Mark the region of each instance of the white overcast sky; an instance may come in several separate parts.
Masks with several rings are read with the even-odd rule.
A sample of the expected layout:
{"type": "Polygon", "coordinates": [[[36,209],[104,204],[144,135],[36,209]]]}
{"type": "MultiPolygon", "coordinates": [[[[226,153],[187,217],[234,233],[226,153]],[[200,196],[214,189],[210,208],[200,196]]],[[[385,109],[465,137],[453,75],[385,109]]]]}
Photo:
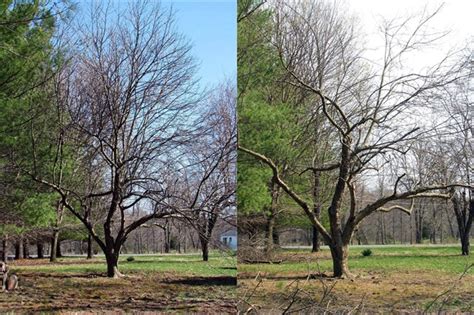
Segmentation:
{"type": "Polygon", "coordinates": [[[373,48],[380,47],[380,33],[377,28],[380,26],[383,19],[401,18],[411,16],[423,11],[426,7],[427,12],[433,12],[442,4],[442,8],[438,15],[432,21],[431,26],[438,31],[449,31],[450,33],[435,48],[413,57],[411,61],[417,64],[422,63],[427,64],[437,60],[443,56],[449,48],[454,47],[460,48],[465,46],[470,39],[472,41],[474,33],[474,0],[447,0],[443,1],[437,0],[362,0],[346,0],[345,4],[359,19],[360,25],[366,35],[365,39],[369,48],[373,48]]]}

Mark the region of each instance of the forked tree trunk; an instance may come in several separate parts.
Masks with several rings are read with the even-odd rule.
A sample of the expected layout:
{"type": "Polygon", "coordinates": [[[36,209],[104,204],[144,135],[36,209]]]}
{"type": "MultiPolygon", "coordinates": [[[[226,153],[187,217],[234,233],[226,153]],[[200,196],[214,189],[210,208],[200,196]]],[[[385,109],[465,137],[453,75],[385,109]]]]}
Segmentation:
{"type": "Polygon", "coordinates": [[[122,276],[124,276],[119,272],[118,265],[118,253],[116,253],[112,250],[108,250],[104,253],[106,257],[107,267],[107,277],[118,278],[122,276]]]}
{"type": "Polygon", "coordinates": [[[120,272],[118,266],[120,252],[122,247],[126,240],[126,237],[118,237],[115,239],[111,236],[110,232],[109,225],[104,225],[105,229],[105,239],[106,237],[105,243],[98,238],[93,236],[95,240],[102,250],[105,256],[107,265],[107,277],[118,278],[124,276],[120,272]]]}
{"type": "Polygon", "coordinates": [[[349,250],[347,245],[338,244],[340,245],[333,244],[330,247],[333,264],[333,269],[334,277],[341,278],[348,277],[352,276],[349,270],[348,265],[348,260],[349,250]]]}

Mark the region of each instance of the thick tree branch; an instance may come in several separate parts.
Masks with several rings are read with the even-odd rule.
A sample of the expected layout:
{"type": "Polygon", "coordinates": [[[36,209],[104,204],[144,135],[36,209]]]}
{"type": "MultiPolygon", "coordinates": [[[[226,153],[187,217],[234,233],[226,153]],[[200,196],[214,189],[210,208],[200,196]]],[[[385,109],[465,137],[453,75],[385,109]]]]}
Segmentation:
{"type": "Polygon", "coordinates": [[[327,242],[330,243],[331,241],[331,236],[320,222],[314,215],[310,209],[309,205],[280,178],[278,169],[272,160],[265,156],[249,149],[247,149],[239,145],[238,148],[239,150],[248,154],[254,157],[264,163],[271,168],[273,174],[273,178],[274,182],[280,186],[303,210],[310,219],[312,224],[317,228],[327,242]]]}

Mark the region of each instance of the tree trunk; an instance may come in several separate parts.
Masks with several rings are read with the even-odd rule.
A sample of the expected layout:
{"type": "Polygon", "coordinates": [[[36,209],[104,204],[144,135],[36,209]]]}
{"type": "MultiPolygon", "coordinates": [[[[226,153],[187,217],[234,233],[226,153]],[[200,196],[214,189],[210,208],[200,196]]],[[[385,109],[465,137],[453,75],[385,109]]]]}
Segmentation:
{"type": "Polygon", "coordinates": [[[60,250],[59,237],[59,235],[60,231],[59,226],[62,221],[64,206],[61,200],[58,200],[56,210],[56,221],[54,226],[53,227],[53,233],[51,241],[50,254],[50,262],[54,262],[58,259],[56,258],[61,256],[60,250]]]}
{"type": "Polygon", "coordinates": [[[204,237],[200,237],[201,243],[202,255],[203,261],[205,261],[207,262],[209,258],[209,254],[208,241],[209,240],[204,237]]]}
{"type": "Polygon", "coordinates": [[[57,251],[59,235],[59,229],[55,228],[53,230],[52,240],[51,238],[50,257],[50,262],[56,262],[57,258],[57,251]]]}
{"type": "Polygon", "coordinates": [[[164,246],[165,244],[164,251],[165,253],[169,253],[170,251],[170,239],[169,237],[165,237],[165,242],[164,246]]]}
{"type": "Polygon", "coordinates": [[[436,214],[437,210],[435,205],[433,203],[432,210],[432,221],[431,240],[433,244],[436,244],[437,242],[436,238],[437,238],[436,232],[437,230],[437,221],[436,214]]]}
{"type": "Polygon", "coordinates": [[[469,200],[466,200],[466,194],[461,194],[462,197],[454,195],[452,199],[454,213],[455,213],[458,224],[458,230],[460,238],[462,255],[470,255],[470,241],[469,239],[470,235],[470,231],[473,223],[474,217],[474,200],[469,196],[469,200]]]}
{"type": "Polygon", "coordinates": [[[58,258],[63,257],[61,249],[61,240],[58,238],[56,250],[56,257],[58,258]]]}
{"type": "Polygon", "coordinates": [[[448,200],[446,200],[445,208],[444,208],[446,213],[446,217],[449,224],[449,229],[450,235],[452,239],[456,239],[457,238],[457,234],[456,234],[454,226],[452,221],[451,216],[450,210],[448,204],[448,200]]]}
{"type": "Polygon", "coordinates": [[[29,250],[29,243],[27,238],[24,238],[23,241],[23,257],[25,258],[29,258],[30,255],[29,250]]]}
{"type": "Polygon", "coordinates": [[[338,244],[334,244],[330,246],[330,247],[333,264],[333,269],[334,277],[340,278],[347,277],[353,277],[349,271],[348,264],[348,255],[349,253],[347,245],[338,244]]]}
{"type": "MultiPolygon", "coordinates": [[[[319,221],[320,217],[321,210],[320,199],[320,172],[316,171],[314,172],[313,173],[313,189],[312,193],[313,201],[313,211],[315,216],[319,221]]],[[[319,252],[320,250],[320,243],[319,232],[316,227],[313,226],[312,231],[312,252],[319,252]]]]}
{"type": "Polygon", "coordinates": [[[92,259],[93,255],[92,248],[92,237],[89,232],[87,242],[87,258],[85,259],[92,259]]]}
{"type": "Polygon", "coordinates": [[[439,232],[440,236],[440,244],[443,244],[443,221],[444,223],[443,218],[443,213],[444,212],[440,211],[440,234],[439,232]]]}
{"type": "Polygon", "coordinates": [[[395,230],[396,232],[395,223],[395,213],[393,213],[391,214],[392,220],[392,234],[391,232],[392,242],[390,243],[394,244],[396,243],[396,239],[395,232],[396,234],[395,230]]]}
{"type": "Polygon", "coordinates": [[[320,250],[320,246],[319,233],[316,227],[313,226],[312,229],[312,252],[319,252],[320,250]]]}
{"type": "Polygon", "coordinates": [[[23,257],[22,245],[22,241],[20,240],[18,240],[15,244],[15,259],[22,259],[23,257]]]}
{"type": "Polygon", "coordinates": [[[347,261],[348,245],[352,236],[353,229],[356,227],[350,223],[346,223],[350,225],[345,227],[346,235],[346,242],[343,241],[343,232],[341,228],[340,215],[339,211],[340,211],[342,199],[345,189],[350,167],[350,149],[351,139],[347,137],[343,139],[342,144],[341,161],[339,169],[339,175],[332,200],[328,212],[330,225],[331,237],[332,240],[329,245],[331,249],[331,253],[333,261],[333,269],[335,277],[342,277],[346,276],[350,277],[347,261]]]}
{"type": "Polygon", "coordinates": [[[462,253],[463,256],[468,256],[470,253],[470,246],[469,233],[468,233],[461,237],[462,253]]]}
{"type": "Polygon", "coordinates": [[[187,243],[188,239],[186,234],[184,234],[184,239],[183,248],[183,252],[186,253],[187,251],[187,243]]]}
{"type": "Polygon", "coordinates": [[[385,245],[386,243],[386,232],[385,225],[384,214],[383,213],[379,213],[378,221],[378,234],[379,232],[378,244],[385,245]]]}
{"type": "Polygon", "coordinates": [[[7,262],[8,256],[7,250],[8,248],[8,244],[7,237],[4,237],[2,241],[2,260],[3,262],[7,262]]]}
{"type": "Polygon", "coordinates": [[[265,236],[265,251],[268,253],[272,251],[273,247],[273,239],[275,220],[273,214],[270,214],[267,219],[266,229],[265,236]]]}
{"type": "Polygon", "coordinates": [[[415,241],[417,244],[421,244],[422,243],[423,235],[423,210],[421,204],[420,206],[415,212],[415,241]]]}
{"type": "Polygon", "coordinates": [[[44,245],[42,241],[38,241],[36,245],[37,245],[37,257],[40,259],[44,258],[44,245]]]}
{"type": "Polygon", "coordinates": [[[273,240],[273,244],[278,246],[280,245],[280,241],[278,229],[275,229],[274,227],[272,235],[273,240]]]}
{"type": "Polygon", "coordinates": [[[276,217],[278,209],[277,210],[278,205],[279,193],[280,189],[278,185],[272,180],[270,184],[271,194],[271,201],[270,212],[268,216],[267,222],[266,239],[266,249],[265,247],[266,252],[270,252],[273,248],[274,244],[274,234],[276,217]]]}
{"type": "Polygon", "coordinates": [[[108,250],[104,252],[104,253],[106,257],[107,267],[107,277],[116,278],[123,276],[119,271],[118,266],[118,253],[113,253],[115,252],[111,249],[108,250]]]}
{"type": "Polygon", "coordinates": [[[168,220],[167,219],[164,226],[165,243],[165,247],[164,249],[165,253],[169,253],[170,252],[171,244],[171,238],[169,224],[168,220]]]}
{"type": "Polygon", "coordinates": [[[400,244],[403,244],[404,242],[404,236],[403,221],[403,217],[401,214],[399,217],[400,219],[400,223],[399,221],[400,227],[400,244]]]}

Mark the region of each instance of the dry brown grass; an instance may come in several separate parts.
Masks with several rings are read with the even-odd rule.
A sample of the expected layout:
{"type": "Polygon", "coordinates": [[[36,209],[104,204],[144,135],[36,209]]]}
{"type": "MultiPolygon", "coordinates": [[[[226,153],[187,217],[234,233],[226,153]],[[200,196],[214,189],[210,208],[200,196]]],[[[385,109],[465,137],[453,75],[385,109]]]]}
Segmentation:
{"type": "MultiPolygon", "coordinates": [[[[328,310],[333,312],[340,311],[348,312],[356,310],[364,312],[401,313],[405,312],[412,313],[424,311],[427,305],[454,283],[458,277],[448,274],[432,272],[407,271],[403,272],[371,272],[359,273],[359,277],[352,280],[339,280],[322,277],[318,278],[314,277],[305,278],[303,274],[288,275],[284,277],[267,279],[261,274],[254,279],[239,279],[238,292],[239,297],[253,290],[260,283],[258,288],[248,302],[253,305],[257,305],[260,311],[279,313],[291,302],[293,292],[298,288],[299,292],[298,296],[293,303],[292,310],[310,310],[312,305],[320,301],[328,288],[332,287],[330,294],[324,300],[321,306],[329,305],[328,310]]],[[[465,275],[463,279],[454,287],[443,307],[444,310],[469,312],[474,310],[474,275],[465,275]]],[[[246,308],[247,305],[240,304],[240,309],[246,308]]],[[[438,305],[434,305],[431,310],[436,310],[438,305]]]]}

